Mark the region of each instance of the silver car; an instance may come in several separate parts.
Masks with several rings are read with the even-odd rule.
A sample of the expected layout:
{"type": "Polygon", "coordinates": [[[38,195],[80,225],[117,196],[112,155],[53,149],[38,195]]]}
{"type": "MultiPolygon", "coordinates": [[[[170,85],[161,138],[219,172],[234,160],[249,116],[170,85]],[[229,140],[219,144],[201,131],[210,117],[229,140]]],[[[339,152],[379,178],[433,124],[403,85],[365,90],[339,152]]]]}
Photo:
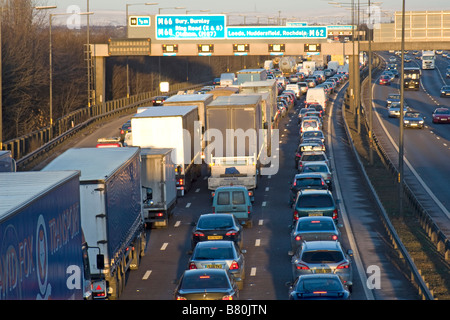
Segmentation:
{"type": "Polygon", "coordinates": [[[245,250],[241,251],[237,245],[232,241],[217,241],[198,242],[188,263],[188,269],[226,269],[234,279],[240,291],[243,287],[243,281],[245,277],[245,261],[244,256],[245,250]]]}
{"type": "Polygon", "coordinates": [[[336,241],[340,240],[341,233],[338,228],[332,217],[324,216],[312,216],[310,217],[303,217],[299,218],[296,224],[291,233],[291,245],[292,251],[290,251],[290,255],[294,254],[304,241],[336,241]]]}
{"type": "Polygon", "coordinates": [[[299,166],[298,165],[299,173],[320,173],[324,179],[328,186],[329,190],[332,190],[332,175],[331,171],[329,167],[325,161],[310,161],[303,163],[301,167],[299,166]]]}
{"type": "Polygon", "coordinates": [[[352,263],[351,258],[353,254],[352,250],[344,251],[339,241],[316,241],[308,242],[304,241],[291,260],[293,277],[295,279],[301,275],[308,274],[322,274],[331,273],[339,275],[343,281],[348,287],[350,292],[353,284],[353,280],[352,263]]]}

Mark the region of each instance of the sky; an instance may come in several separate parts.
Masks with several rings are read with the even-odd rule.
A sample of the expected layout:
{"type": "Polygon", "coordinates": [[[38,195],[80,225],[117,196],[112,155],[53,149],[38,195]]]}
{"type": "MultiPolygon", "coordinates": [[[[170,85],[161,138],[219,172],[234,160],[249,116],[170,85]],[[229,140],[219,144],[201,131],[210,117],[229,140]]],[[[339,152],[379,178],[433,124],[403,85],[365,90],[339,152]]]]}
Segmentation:
{"type": "MultiPolygon", "coordinates": [[[[333,24],[350,21],[350,7],[352,0],[282,0],[278,1],[270,0],[158,0],[151,1],[143,0],[131,0],[34,0],[37,5],[56,5],[57,9],[52,9],[52,13],[66,12],[70,6],[78,6],[82,12],[86,12],[88,2],[90,11],[95,13],[90,16],[90,23],[94,25],[100,24],[125,25],[126,19],[125,15],[126,9],[126,4],[129,4],[129,14],[144,15],[158,14],[158,10],[161,9],[161,14],[185,14],[188,9],[190,14],[217,14],[226,13],[229,17],[230,24],[237,23],[244,23],[244,14],[247,23],[256,22],[259,16],[261,23],[268,21],[268,16],[274,21],[278,17],[292,21],[316,22],[326,24],[333,24]],[[338,8],[328,2],[340,2],[344,8],[338,8]],[[157,5],[138,5],[146,2],[157,3],[157,5]],[[200,10],[210,10],[206,13],[201,13],[200,10]],[[172,9],[175,7],[183,7],[186,9],[172,9]]],[[[405,11],[431,11],[450,10],[450,0],[405,0],[405,11]]],[[[402,0],[391,0],[382,2],[378,0],[371,0],[372,5],[374,4],[380,8],[382,12],[402,11],[402,0]]],[[[366,8],[368,0],[360,0],[362,11],[366,8]]],[[[359,0],[354,0],[356,4],[359,0]]]]}

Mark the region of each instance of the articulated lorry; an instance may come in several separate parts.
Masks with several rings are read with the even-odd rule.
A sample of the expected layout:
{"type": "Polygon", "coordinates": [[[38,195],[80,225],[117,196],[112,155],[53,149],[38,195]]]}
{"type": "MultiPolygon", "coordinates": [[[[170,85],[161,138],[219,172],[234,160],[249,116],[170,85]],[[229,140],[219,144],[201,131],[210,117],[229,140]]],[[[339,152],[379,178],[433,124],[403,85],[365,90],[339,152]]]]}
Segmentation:
{"type": "Polygon", "coordinates": [[[173,149],[167,148],[141,148],[141,177],[143,196],[143,215],[145,223],[150,224],[154,227],[167,227],[168,221],[174,210],[177,200],[177,195],[175,171],[175,166],[172,160],[172,155],[173,149]]]}
{"type": "Polygon", "coordinates": [[[262,121],[261,100],[261,95],[251,95],[237,94],[235,95],[219,97],[206,107],[208,131],[205,138],[208,142],[205,150],[206,162],[210,165],[211,173],[208,179],[208,189],[212,191],[216,190],[219,186],[236,185],[243,185],[248,189],[252,199],[254,189],[256,188],[261,165],[260,157],[265,149],[264,139],[261,134],[261,129],[268,126],[262,121]]]}
{"type": "Polygon", "coordinates": [[[193,182],[201,175],[202,155],[202,138],[201,125],[199,121],[198,106],[167,106],[153,107],[133,116],[131,120],[133,130],[132,137],[132,145],[144,148],[173,148],[173,161],[175,165],[177,192],[179,196],[183,196],[190,189],[193,182]]]}
{"type": "MultiPolygon", "coordinates": [[[[0,254],[0,300],[74,300],[91,299],[91,281],[88,254],[88,246],[84,239],[80,211],[81,205],[80,198],[79,171],[63,171],[47,172],[31,171],[27,172],[0,173],[0,233],[1,237],[0,254]]],[[[93,261],[102,260],[102,256],[95,255],[93,261]]]]}
{"type": "Polygon", "coordinates": [[[79,184],[81,224],[85,239],[89,249],[90,273],[93,284],[92,293],[94,299],[118,299],[125,288],[126,273],[130,270],[137,269],[145,249],[145,231],[142,213],[142,205],[140,149],[135,147],[123,147],[121,148],[73,148],[66,151],[46,166],[42,171],[48,174],[52,172],[64,170],[76,170],[80,172],[79,184]],[[94,263],[97,254],[102,254],[104,258],[104,268],[100,269],[94,263]]]}

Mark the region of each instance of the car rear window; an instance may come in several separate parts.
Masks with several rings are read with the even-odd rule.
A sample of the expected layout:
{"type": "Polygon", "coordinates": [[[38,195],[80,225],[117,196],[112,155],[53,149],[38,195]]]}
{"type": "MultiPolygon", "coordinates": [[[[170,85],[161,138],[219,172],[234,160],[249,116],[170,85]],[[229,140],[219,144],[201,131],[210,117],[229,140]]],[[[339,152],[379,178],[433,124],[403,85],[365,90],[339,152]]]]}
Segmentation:
{"type": "Polygon", "coordinates": [[[297,231],[320,231],[331,230],[335,230],[334,222],[332,221],[309,220],[298,223],[297,227],[297,231]]]}
{"type": "Polygon", "coordinates": [[[306,178],[296,179],[295,185],[298,186],[302,187],[307,186],[321,186],[322,184],[322,180],[321,178],[317,178],[314,177],[310,178],[306,178]]]}
{"type": "Polygon", "coordinates": [[[299,208],[307,208],[326,207],[330,207],[334,206],[334,203],[330,195],[324,194],[309,194],[307,195],[303,195],[299,197],[299,200],[297,206],[299,208]]]}
{"type": "Polygon", "coordinates": [[[197,274],[193,275],[189,275],[184,277],[181,285],[181,288],[185,290],[190,289],[196,289],[200,288],[205,289],[228,288],[230,287],[229,282],[225,274],[210,274],[200,275],[197,274]]]}
{"type": "Polygon", "coordinates": [[[219,260],[234,259],[234,256],[233,251],[231,247],[203,247],[199,248],[196,248],[193,255],[193,259],[196,260],[219,260]]]}
{"type": "Polygon", "coordinates": [[[217,196],[218,197],[217,202],[218,205],[229,205],[230,203],[230,196],[229,192],[219,192],[217,196]]]}
{"type": "Polygon", "coordinates": [[[303,252],[302,256],[302,260],[307,263],[336,263],[342,261],[344,258],[342,252],[334,250],[325,250],[323,251],[309,251],[303,252]]]}
{"type": "Polygon", "coordinates": [[[322,154],[313,154],[315,155],[308,154],[304,154],[302,157],[302,161],[324,161],[325,159],[324,155],[322,154]]]}
{"type": "Polygon", "coordinates": [[[232,217],[230,214],[230,217],[222,217],[218,218],[214,217],[213,219],[204,218],[199,220],[197,227],[201,229],[206,229],[229,228],[233,227],[233,224],[232,217]]]}
{"type": "Polygon", "coordinates": [[[238,205],[247,203],[246,202],[245,199],[245,195],[243,191],[233,191],[232,193],[233,199],[232,201],[234,205],[238,205]]]}

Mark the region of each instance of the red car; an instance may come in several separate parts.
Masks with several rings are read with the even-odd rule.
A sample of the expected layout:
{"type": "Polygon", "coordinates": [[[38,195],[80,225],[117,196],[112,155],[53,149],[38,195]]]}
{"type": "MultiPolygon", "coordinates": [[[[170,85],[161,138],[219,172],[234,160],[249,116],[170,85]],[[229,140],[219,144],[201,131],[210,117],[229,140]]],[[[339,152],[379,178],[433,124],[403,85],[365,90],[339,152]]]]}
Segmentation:
{"type": "Polygon", "coordinates": [[[390,85],[390,77],[386,75],[382,76],[381,76],[379,80],[379,84],[382,85],[390,85]]]}
{"type": "Polygon", "coordinates": [[[440,107],[435,109],[432,115],[433,120],[433,123],[450,123],[450,109],[442,107],[440,107]]]}

